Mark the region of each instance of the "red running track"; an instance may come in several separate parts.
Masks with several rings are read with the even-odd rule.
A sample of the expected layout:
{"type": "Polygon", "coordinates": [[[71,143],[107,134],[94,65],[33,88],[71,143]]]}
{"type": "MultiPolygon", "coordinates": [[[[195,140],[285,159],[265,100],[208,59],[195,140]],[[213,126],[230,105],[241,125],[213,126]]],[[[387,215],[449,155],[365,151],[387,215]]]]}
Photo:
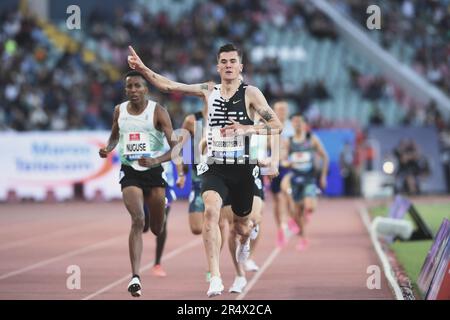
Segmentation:
{"type": "MultiPolygon", "coordinates": [[[[128,236],[130,219],[122,202],[102,203],[75,202],[59,204],[0,204],[0,299],[133,299],[125,289],[131,276],[128,252],[128,236]],[[78,266],[81,274],[81,289],[68,289],[67,284],[69,277],[68,268],[73,265],[78,266]]],[[[308,226],[310,246],[306,251],[295,251],[296,240],[293,236],[286,247],[280,250],[275,247],[276,230],[272,210],[272,203],[269,197],[264,210],[264,218],[261,230],[261,239],[254,258],[260,267],[260,272],[248,274],[248,286],[241,295],[227,293],[234,276],[228,248],[224,247],[221,256],[221,271],[225,287],[224,294],[212,299],[249,299],[253,300],[302,299],[394,299],[384,276],[381,282],[381,289],[368,289],[366,284],[369,276],[367,270],[370,265],[380,265],[357,210],[360,200],[344,200],[320,199],[319,207],[308,226]]],[[[141,263],[143,292],[141,299],[153,299],[189,300],[208,299],[206,293],[208,286],[205,280],[206,261],[201,236],[194,236],[189,231],[186,200],[173,203],[168,223],[168,237],[162,263],[168,274],[167,278],[157,278],[150,274],[155,248],[155,237],[150,233],[144,235],[144,251],[141,263]]]]}

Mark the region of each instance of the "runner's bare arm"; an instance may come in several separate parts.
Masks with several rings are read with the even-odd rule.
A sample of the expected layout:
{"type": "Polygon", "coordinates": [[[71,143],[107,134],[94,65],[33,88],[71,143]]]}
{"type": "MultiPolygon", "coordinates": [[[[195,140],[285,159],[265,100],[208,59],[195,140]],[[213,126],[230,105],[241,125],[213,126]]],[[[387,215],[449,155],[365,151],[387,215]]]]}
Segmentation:
{"type": "Polygon", "coordinates": [[[172,139],[173,133],[173,129],[171,120],[169,114],[165,108],[158,104],[156,109],[157,111],[158,123],[159,127],[164,133],[167,140],[171,149],[161,156],[157,158],[161,163],[164,162],[169,161],[171,158],[172,149],[174,148],[177,143],[179,143],[179,139],[172,139]]]}
{"type": "Polygon", "coordinates": [[[246,93],[249,99],[250,105],[256,112],[263,121],[264,123],[259,124],[254,126],[255,133],[257,134],[272,135],[281,133],[283,127],[280,121],[273,110],[268,104],[267,101],[261,91],[257,88],[252,86],[248,86],[246,93]]]}
{"type": "Polygon", "coordinates": [[[139,165],[143,166],[148,167],[154,166],[170,160],[172,155],[172,151],[179,139],[172,140],[173,129],[170,117],[166,109],[161,106],[162,105],[157,104],[155,110],[155,114],[157,118],[157,128],[164,133],[170,147],[170,149],[166,152],[160,156],[153,158],[142,158],[138,160],[139,165]]]}
{"type": "Polygon", "coordinates": [[[104,158],[117,146],[119,139],[119,131],[118,120],[120,112],[120,110],[119,106],[116,106],[114,111],[113,118],[113,122],[110,136],[108,140],[108,143],[106,147],[100,149],[99,152],[100,157],[104,158]]]}
{"type": "Polygon", "coordinates": [[[329,164],[329,158],[327,153],[320,140],[317,136],[313,135],[312,137],[312,141],[313,145],[316,150],[317,154],[321,157],[323,162],[322,167],[320,179],[320,183],[322,188],[326,188],[327,182],[326,178],[327,179],[329,164]]]}
{"type": "Polygon", "coordinates": [[[189,138],[194,136],[195,118],[196,117],[192,114],[186,116],[184,120],[181,128],[185,130],[186,134],[184,135],[181,136],[181,144],[184,145],[187,141],[189,138]],[[188,135],[187,135],[188,132],[190,134],[188,135]]]}
{"type": "Polygon", "coordinates": [[[253,134],[268,135],[279,135],[281,132],[283,127],[280,121],[274,112],[270,107],[261,91],[257,88],[252,86],[248,86],[245,94],[246,98],[249,102],[250,107],[256,112],[255,117],[259,116],[263,123],[251,125],[243,125],[229,118],[228,121],[233,123],[220,129],[221,133],[227,135],[253,134]]]}
{"type": "MultiPolygon", "coordinates": [[[[183,122],[181,129],[183,129],[183,131],[180,137],[179,138],[179,142],[183,148],[185,144],[188,139],[193,136],[194,132],[195,117],[191,113],[191,115],[186,116],[183,122]]],[[[186,166],[183,162],[181,157],[181,161],[177,162],[176,163],[176,167],[178,175],[177,179],[176,184],[179,188],[183,188],[185,184],[185,175],[188,171],[186,166]]]]}
{"type": "Polygon", "coordinates": [[[183,94],[196,96],[203,97],[207,96],[208,92],[213,89],[214,84],[209,82],[202,83],[196,84],[186,84],[173,81],[155,72],[146,66],[142,61],[133,48],[129,45],[130,54],[128,57],[128,63],[131,69],[135,70],[141,73],[149,82],[160,90],[164,92],[179,92],[183,94]]]}

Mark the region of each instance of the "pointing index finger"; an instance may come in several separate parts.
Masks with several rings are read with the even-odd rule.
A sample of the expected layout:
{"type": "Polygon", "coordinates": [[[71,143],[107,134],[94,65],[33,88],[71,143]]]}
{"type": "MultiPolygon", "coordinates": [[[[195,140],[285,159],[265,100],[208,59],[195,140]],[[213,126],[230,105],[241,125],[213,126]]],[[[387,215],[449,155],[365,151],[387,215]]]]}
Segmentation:
{"type": "Polygon", "coordinates": [[[128,46],[128,47],[130,51],[133,56],[137,56],[136,52],[135,51],[131,45],[128,46]]]}

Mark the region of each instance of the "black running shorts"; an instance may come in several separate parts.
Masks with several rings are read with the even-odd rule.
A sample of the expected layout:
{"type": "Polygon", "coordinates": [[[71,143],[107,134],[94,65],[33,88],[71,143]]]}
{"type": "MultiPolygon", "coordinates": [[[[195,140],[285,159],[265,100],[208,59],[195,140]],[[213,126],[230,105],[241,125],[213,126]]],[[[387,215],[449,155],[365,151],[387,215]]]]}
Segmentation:
{"type": "MultiPolygon", "coordinates": [[[[254,183],[253,186],[253,196],[261,198],[264,202],[264,187],[260,169],[257,165],[253,170],[254,183]]],[[[230,199],[228,196],[223,202],[222,207],[227,206],[231,204],[230,199]]]]}
{"type": "Polygon", "coordinates": [[[252,174],[254,165],[246,164],[211,164],[206,172],[202,174],[202,194],[206,191],[211,190],[216,191],[221,196],[223,203],[228,199],[228,200],[233,212],[237,215],[242,217],[250,214],[252,208],[255,180],[252,174]]]}
{"type": "Polygon", "coordinates": [[[150,188],[159,187],[165,188],[167,185],[166,181],[162,178],[163,169],[161,165],[144,171],[140,171],[136,170],[129,166],[122,164],[120,174],[121,180],[120,178],[121,190],[129,186],[134,186],[138,187],[142,189],[145,195],[149,195],[150,188]]]}

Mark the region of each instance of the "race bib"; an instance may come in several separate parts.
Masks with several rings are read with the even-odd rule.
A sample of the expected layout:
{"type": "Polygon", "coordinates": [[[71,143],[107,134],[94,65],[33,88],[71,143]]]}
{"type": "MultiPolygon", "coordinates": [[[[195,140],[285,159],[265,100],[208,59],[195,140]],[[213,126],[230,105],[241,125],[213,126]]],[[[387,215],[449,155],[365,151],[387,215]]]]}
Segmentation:
{"type": "Polygon", "coordinates": [[[223,158],[237,158],[243,156],[245,152],[245,142],[244,136],[222,136],[220,129],[216,128],[213,130],[211,130],[212,139],[210,141],[210,155],[214,157],[223,158]]]}
{"type": "Polygon", "coordinates": [[[207,164],[203,162],[201,163],[196,166],[197,170],[197,175],[201,175],[202,174],[208,170],[209,170],[209,168],[207,164]]]}
{"type": "Polygon", "coordinates": [[[295,163],[302,163],[311,162],[312,158],[311,152],[295,152],[291,154],[291,161],[295,163]]]}
{"type": "Polygon", "coordinates": [[[151,155],[149,141],[149,134],[144,132],[129,132],[124,135],[124,146],[123,150],[124,150],[123,154],[130,160],[136,160],[143,157],[150,157],[151,155]]]}

